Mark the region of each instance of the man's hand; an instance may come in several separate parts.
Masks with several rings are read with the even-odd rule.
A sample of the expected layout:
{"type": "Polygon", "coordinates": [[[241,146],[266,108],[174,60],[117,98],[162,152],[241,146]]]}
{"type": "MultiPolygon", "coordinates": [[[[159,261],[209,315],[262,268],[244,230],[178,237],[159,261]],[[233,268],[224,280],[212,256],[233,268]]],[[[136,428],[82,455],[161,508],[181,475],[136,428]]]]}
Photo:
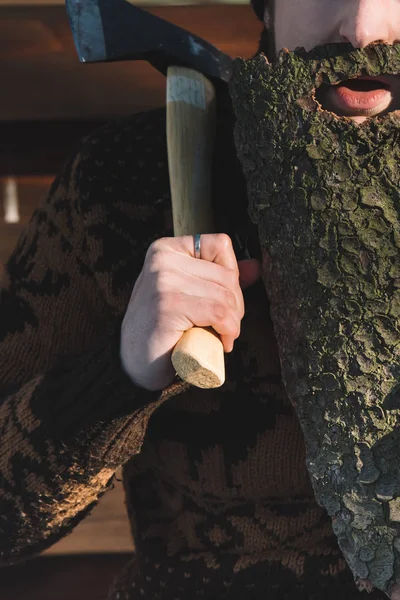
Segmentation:
{"type": "Polygon", "coordinates": [[[135,383],[150,390],[162,389],[172,382],[175,374],[171,361],[171,353],[184,331],[196,326],[210,326],[219,333],[226,353],[233,349],[234,340],[240,335],[241,321],[244,315],[244,302],[242,290],[256,282],[261,277],[261,265],[256,259],[237,262],[230,238],[224,234],[204,234],[201,238],[201,259],[193,258],[193,236],[158,239],[149,247],[142,270],[137,280],[122,324],[120,353],[123,368],[135,383]]]}

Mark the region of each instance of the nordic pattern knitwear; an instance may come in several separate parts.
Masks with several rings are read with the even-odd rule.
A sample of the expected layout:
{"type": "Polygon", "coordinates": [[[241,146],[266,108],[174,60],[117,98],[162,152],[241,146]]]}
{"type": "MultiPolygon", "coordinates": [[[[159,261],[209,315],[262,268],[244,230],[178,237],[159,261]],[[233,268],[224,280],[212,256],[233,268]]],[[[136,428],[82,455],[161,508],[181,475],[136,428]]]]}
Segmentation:
{"type": "MultiPolygon", "coordinates": [[[[148,392],[134,385],[124,374],[119,363],[119,328],[148,246],[159,237],[173,235],[165,137],[165,111],[160,109],[111,123],[87,139],[69,161],[51,189],[42,207],[37,210],[7,265],[0,296],[0,565],[9,565],[36,555],[66,535],[93,509],[101,495],[111,488],[115,471],[123,464],[128,511],[137,552],[110,589],[109,600],[301,600],[383,598],[358,592],[337,545],[326,513],[316,504],[305,466],[305,450],[300,427],[283,388],[266,295],[261,282],[245,292],[246,310],[241,335],[227,361],[227,381],[221,389],[206,391],[176,382],[163,392],[148,392]]],[[[214,195],[219,229],[231,234],[238,229],[256,247],[246,220],[245,186],[234,151],[231,122],[225,109],[220,113],[215,160],[214,195]]]]}

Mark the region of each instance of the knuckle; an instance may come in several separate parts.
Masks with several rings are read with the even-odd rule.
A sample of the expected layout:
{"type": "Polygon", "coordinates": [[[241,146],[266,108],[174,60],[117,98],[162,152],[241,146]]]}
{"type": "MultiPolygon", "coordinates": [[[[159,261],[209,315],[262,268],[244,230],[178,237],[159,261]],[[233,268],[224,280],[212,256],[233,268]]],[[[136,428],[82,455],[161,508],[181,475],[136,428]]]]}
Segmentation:
{"type": "Polygon", "coordinates": [[[231,291],[226,289],[223,294],[223,300],[224,304],[229,306],[232,308],[236,308],[237,305],[236,300],[235,294],[231,291]]]}
{"type": "Polygon", "coordinates": [[[163,237],[157,239],[153,241],[149,247],[149,251],[156,253],[165,249],[167,243],[169,238],[165,237],[163,237]]]}
{"type": "Polygon", "coordinates": [[[164,238],[159,238],[153,241],[148,248],[146,255],[146,258],[153,261],[155,257],[162,256],[165,252],[168,247],[168,242],[169,238],[163,237],[164,238]]]}
{"type": "Polygon", "coordinates": [[[218,246],[222,249],[227,250],[232,249],[232,242],[230,236],[225,233],[217,233],[219,234],[215,234],[216,242],[218,246]]]}
{"type": "Polygon", "coordinates": [[[213,320],[216,326],[225,334],[235,336],[238,331],[238,320],[232,315],[232,310],[222,303],[218,302],[213,302],[213,320]]]}
{"type": "Polygon", "coordinates": [[[146,260],[150,260],[156,255],[160,252],[160,245],[162,248],[162,240],[160,239],[156,239],[158,240],[153,241],[148,248],[146,254],[146,260]]]}
{"type": "Polygon", "coordinates": [[[217,322],[221,323],[225,321],[228,315],[228,307],[223,303],[215,301],[212,305],[212,312],[217,322]]]}
{"type": "Polygon", "coordinates": [[[148,263],[148,267],[150,272],[156,272],[158,273],[163,271],[171,265],[171,261],[169,259],[169,254],[164,246],[160,248],[152,252],[152,253],[149,257],[148,263]]]}

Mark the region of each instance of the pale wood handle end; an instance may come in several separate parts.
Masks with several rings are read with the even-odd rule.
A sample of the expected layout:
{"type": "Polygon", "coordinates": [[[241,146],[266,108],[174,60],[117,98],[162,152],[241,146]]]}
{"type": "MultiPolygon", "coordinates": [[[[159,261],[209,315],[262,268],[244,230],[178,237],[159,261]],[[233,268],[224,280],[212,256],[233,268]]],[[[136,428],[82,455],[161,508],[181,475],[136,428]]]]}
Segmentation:
{"type": "Polygon", "coordinates": [[[176,371],[181,378],[191,384],[201,388],[213,388],[220,387],[225,382],[225,374],[224,353],[222,344],[216,333],[211,328],[204,328],[194,327],[183,334],[183,335],[175,347],[172,356],[172,362],[176,371]]]}

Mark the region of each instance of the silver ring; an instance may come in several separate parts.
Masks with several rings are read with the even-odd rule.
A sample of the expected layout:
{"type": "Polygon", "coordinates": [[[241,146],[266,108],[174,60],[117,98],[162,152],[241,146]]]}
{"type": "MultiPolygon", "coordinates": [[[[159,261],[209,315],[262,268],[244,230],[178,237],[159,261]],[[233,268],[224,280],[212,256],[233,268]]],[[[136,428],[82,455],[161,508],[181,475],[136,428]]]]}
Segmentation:
{"type": "Polygon", "coordinates": [[[195,235],[194,233],[194,254],[195,258],[200,259],[201,257],[201,234],[196,233],[195,235]]]}

